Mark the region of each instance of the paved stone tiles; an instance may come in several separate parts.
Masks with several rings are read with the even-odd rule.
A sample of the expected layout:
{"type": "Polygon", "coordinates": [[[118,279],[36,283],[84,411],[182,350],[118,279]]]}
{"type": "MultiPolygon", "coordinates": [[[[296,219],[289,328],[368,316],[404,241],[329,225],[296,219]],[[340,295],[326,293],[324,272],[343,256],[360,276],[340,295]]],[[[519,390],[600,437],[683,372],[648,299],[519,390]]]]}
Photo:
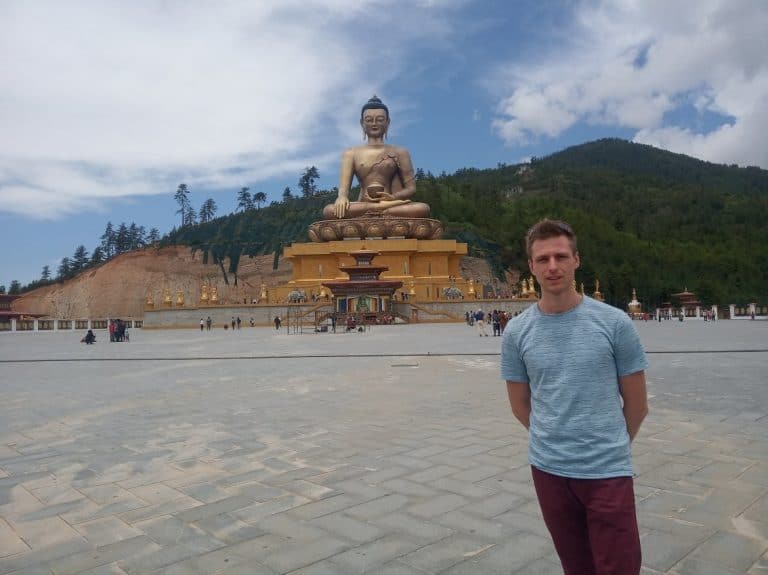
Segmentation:
{"type": "MultiPolygon", "coordinates": [[[[78,333],[0,334],[0,575],[80,574],[377,575],[550,574],[562,572],[535,500],[526,459],[527,435],[511,416],[497,366],[498,338],[473,338],[474,331],[463,325],[382,326],[364,334],[296,334],[258,328],[238,332],[134,331],[131,343],[80,346],[78,333]]],[[[636,467],[636,493],[646,575],[768,574],[768,352],[768,336],[766,321],[637,323],[650,357],[649,386],[651,412],[633,448],[636,467]]]]}

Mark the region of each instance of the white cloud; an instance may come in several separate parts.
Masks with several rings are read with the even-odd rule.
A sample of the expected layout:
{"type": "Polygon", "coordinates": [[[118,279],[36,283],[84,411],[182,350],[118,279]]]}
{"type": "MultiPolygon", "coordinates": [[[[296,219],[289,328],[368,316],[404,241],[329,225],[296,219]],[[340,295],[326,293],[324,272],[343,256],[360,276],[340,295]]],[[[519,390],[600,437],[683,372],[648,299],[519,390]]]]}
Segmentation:
{"type": "Polygon", "coordinates": [[[543,137],[553,138],[581,122],[617,126],[636,130],[635,139],[712,161],[768,166],[768,148],[765,144],[768,120],[765,109],[768,92],[768,60],[764,59],[768,29],[768,5],[758,0],[701,0],[694,9],[688,3],[658,1],[584,2],[575,8],[572,28],[560,35],[569,38],[567,46],[559,45],[544,53],[539,61],[509,64],[498,71],[499,82],[503,87],[493,128],[509,145],[526,144],[543,137]],[[724,116],[721,122],[697,131],[686,124],[670,122],[685,105],[710,118],[724,116]]]}
{"type": "Polygon", "coordinates": [[[346,134],[359,134],[355,119],[359,106],[374,92],[384,93],[404,62],[403,55],[411,44],[447,34],[439,5],[426,1],[414,7],[404,0],[298,0],[247,2],[128,2],[87,0],[24,2],[20,0],[0,3],[0,210],[41,218],[53,218],[97,206],[107,198],[168,192],[180,181],[213,187],[242,185],[335,159],[346,134]],[[397,26],[397,20],[407,8],[428,25],[397,26]]]}

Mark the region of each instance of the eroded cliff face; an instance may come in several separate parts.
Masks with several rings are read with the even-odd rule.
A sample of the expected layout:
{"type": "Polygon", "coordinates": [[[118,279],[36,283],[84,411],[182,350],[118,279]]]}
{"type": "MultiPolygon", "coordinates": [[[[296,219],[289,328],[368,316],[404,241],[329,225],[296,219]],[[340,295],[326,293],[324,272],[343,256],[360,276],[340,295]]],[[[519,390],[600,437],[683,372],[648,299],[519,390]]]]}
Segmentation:
{"type": "Polygon", "coordinates": [[[150,294],[158,307],[162,302],[164,291],[168,288],[175,302],[177,290],[183,291],[187,305],[195,305],[199,300],[202,283],[216,285],[220,302],[241,302],[245,299],[258,298],[262,281],[269,287],[285,283],[291,278],[291,264],[280,257],[277,271],[272,269],[273,255],[266,255],[253,258],[243,257],[240,262],[236,287],[233,274],[228,274],[230,285],[226,286],[219,265],[203,264],[203,252],[193,253],[189,247],[174,246],[159,249],[151,248],[119,255],[103,265],[88,270],[69,280],[29,292],[13,302],[13,309],[25,313],[42,314],[55,318],[142,318],[146,299],[150,294]]]}

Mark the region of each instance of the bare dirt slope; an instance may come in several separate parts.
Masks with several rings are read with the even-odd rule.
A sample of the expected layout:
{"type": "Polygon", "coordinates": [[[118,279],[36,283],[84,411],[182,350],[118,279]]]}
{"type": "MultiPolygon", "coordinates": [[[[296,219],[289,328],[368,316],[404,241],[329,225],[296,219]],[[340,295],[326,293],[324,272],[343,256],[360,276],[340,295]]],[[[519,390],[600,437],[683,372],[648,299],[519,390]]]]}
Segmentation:
{"type": "MultiPolygon", "coordinates": [[[[151,248],[119,255],[103,265],[88,270],[72,279],[29,292],[13,302],[13,309],[22,313],[39,314],[55,318],[143,318],[146,297],[151,296],[156,306],[161,306],[166,288],[175,300],[177,290],[183,291],[187,306],[198,302],[202,283],[216,286],[220,303],[251,301],[259,296],[262,281],[269,287],[280,285],[291,280],[291,263],[280,257],[277,270],[273,270],[273,254],[253,258],[243,257],[240,262],[236,287],[232,273],[228,275],[230,285],[225,284],[219,265],[202,263],[203,254],[181,245],[158,249],[151,248]]],[[[492,275],[487,262],[479,258],[464,257],[461,263],[461,276],[474,278],[480,283],[490,283],[492,275]]]]}
{"type": "Polygon", "coordinates": [[[269,286],[282,284],[291,278],[290,263],[281,258],[277,270],[272,269],[273,255],[241,258],[238,274],[238,287],[234,286],[234,276],[229,274],[230,286],[225,285],[219,265],[202,263],[203,254],[199,251],[193,254],[190,248],[181,245],[159,249],[151,248],[119,255],[103,265],[88,270],[72,279],[29,292],[13,302],[13,309],[22,312],[40,314],[57,318],[104,318],[109,317],[142,318],[144,310],[144,302],[149,294],[158,306],[162,301],[164,290],[168,289],[175,299],[177,290],[184,292],[187,305],[198,301],[201,285],[205,282],[217,286],[220,302],[238,301],[258,295],[262,281],[269,286]]]}

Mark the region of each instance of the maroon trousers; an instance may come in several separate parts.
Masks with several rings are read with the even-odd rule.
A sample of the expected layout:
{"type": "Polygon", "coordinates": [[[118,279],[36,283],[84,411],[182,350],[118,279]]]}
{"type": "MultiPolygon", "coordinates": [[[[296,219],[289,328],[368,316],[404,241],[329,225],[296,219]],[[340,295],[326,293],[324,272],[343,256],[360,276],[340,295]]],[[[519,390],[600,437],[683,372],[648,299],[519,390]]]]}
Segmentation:
{"type": "Polygon", "coordinates": [[[552,537],[566,575],[638,575],[641,567],[641,549],[636,517],[632,477],[622,477],[603,479],[576,479],[556,476],[532,467],[533,480],[545,523],[552,537]]]}

